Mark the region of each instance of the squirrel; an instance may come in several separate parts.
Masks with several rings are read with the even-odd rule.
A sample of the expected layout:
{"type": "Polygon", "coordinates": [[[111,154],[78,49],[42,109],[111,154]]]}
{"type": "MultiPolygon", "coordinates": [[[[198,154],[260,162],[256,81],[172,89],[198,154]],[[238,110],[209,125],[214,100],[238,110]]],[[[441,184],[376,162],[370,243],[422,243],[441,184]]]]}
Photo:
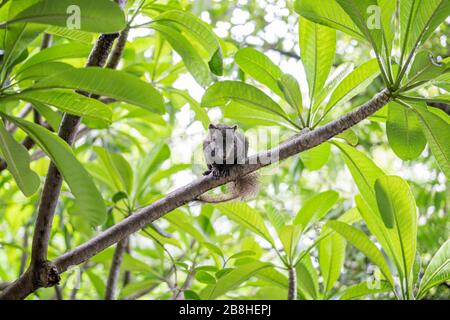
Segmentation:
{"type": "MultiPolygon", "coordinates": [[[[202,174],[206,176],[211,174],[216,178],[225,177],[229,176],[231,168],[237,165],[245,164],[248,156],[248,151],[249,143],[247,138],[238,130],[238,126],[229,126],[221,124],[216,125],[210,124],[208,129],[208,134],[203,143],[203,150],[208,169],[202,174]]],[[[227,185],[227,193],[219,195],[214,195],[202,194],[197,198],[200,202],[209,203],[219,203],[239,199],[244,200],[255,195],[258,191],[259,187],[259,177],[255,172],[238,178],[227,185]]]]}

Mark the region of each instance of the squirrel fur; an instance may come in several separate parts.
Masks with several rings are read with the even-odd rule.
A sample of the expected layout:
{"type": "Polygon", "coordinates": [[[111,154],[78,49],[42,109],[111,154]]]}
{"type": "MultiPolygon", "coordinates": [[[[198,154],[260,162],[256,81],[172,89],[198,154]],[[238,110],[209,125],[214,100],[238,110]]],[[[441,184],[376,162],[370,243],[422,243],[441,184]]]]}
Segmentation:
{"type": "MultiPolygon", "coordinates": [[[[207,175],[212,174],[214,178],[227,177],[230,173],[230,171],[233,166],[245,164],[248,156],[248,139],[239,131],[237,126],[228,126],[220,124],[216,125],[210,124],[208,134],[203,143],[203,150],[208,170],[202,174],[207,175]]],[[[207,203],[219,203],[239,199],[244,200],[256,195],[259,188],[259,178],[257,173],[252,173],[238,178],[227,185],[227,192],[220,195],[213,195],[203,194],[197,198],[199,201],[207,203]]]]}

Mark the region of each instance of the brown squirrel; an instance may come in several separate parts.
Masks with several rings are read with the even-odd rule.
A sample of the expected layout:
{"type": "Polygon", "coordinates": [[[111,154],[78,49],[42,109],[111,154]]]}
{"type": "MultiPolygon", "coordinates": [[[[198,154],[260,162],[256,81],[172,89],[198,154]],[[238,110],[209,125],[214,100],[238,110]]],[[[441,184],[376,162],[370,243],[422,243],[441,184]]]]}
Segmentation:
{"type": "MultiPolygon", "coordinates": [[[[203,143],[203,150],[208,169],[202,175],[207,175],[212,174],[215,178],[226,177],[230,174],[230,171],[233,166],[245,164],[248,156],[248,149],[249,145],[248,140],[238,129],[236,125],[231,127],[220,124],[216,125],[210,124],[208,135],[203,143]]],[[[257,173],[252,173],[238,178],[227,185],[228,192],[220,195],[213,195],[203,194],[197,198],[199,201],[207,203],[219,203],[234,200],[239,198],[246,199],[257,194],[259,187],[259,181],[257,173]]]]}

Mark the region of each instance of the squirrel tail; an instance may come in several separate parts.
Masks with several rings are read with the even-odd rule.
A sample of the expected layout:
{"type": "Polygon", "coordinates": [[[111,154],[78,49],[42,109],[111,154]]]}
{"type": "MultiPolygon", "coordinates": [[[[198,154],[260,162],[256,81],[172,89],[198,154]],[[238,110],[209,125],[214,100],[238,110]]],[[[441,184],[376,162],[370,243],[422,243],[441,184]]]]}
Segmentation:
{"type": "Polygon", "coordinates": [[[256,173],[252,173],[245,176],[239,178],[232,182],[228,186],[228,192],[220,195],[212,195],[204,194],[200,195],[197,199],[201,202],[208,203],[218,203],[230,201],[235,200],[239,198],[242,200],[246,200],[253,197],[258,193],[259,189],[259,175],[256,173]]]}

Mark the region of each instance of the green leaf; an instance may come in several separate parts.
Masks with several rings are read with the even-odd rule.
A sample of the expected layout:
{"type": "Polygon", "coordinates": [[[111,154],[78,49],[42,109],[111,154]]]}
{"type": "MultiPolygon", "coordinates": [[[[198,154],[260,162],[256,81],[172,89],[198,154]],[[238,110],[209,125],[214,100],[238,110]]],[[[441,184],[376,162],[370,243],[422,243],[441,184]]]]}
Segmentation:
{"type": "Polygon", "coordinates": [[[302,230],[301,226],[297,225],[288,225],[281,228],[278,232],[279,238],[284,248],[284,250],[289,261],[292,263],[296,255],[297,247],[300,240],[300,235],[301,237],[302,230]]]}
{"type": "Polygon", "coordinates": [[[203,271],[198,271],[197,273],[196,271],[195,278],[196,280],[202,283],[209,284],[213,284],[213,286],[217,282],[215,278],[207,272],[203,271]]]}
{"type": "Polygon", "coordinates": [[[188,103],[190,107],[195,113],[195,118],[200,121],[206,130],[211,122],[211,121],[208,115],[208,114],[204,108],[201,108],[200,104],[192,97],[190,96],[188,91],[173,89],[175,88],[172,88],[169,90],[172,97],[175,96],[177,97],[186,103],[188,103]]]}
{"type": "Polygon", "coordinates": [[[199,242],[205,242],[206,240],[203,234],[198,230],[194,226],[192,219],[181,210],[175,210],[163,217],[173,225],[180,230],[189,234],[193,237],[199,242]]]}
{"type": "Polygon", "coordinates": [[[329,143],[323,143],[302,153],[301,152],[300,157],[308,170],[314,171],[320,169],[328,162],[330,154],[331,146],[329,143]]]}
{"type": "Polygon", "coordinates": [[[256,80],[261,83],[265,85],[278,95],[283,97],[283,93],[281,92],[277,82],[278,80],[283,74],[279,67],[272,62],[266,55],[253,48],[243,48],[238,51],[234,57],[235,61],[244,72],[248,74],[256,80]]]}
{"type": "Polygon", "coordinates": [[[254,108],[250,105],[245,105],[236,101],[232,101],[223,109],[224,117],[238,121],[248,125],[257,126],[280,126],[288,129],[294,131],[298,131],[298,128],[279,115],[264,111],[254,108]]]}
{"type": "Polygon", "coordinates": [[[207,86],[211,83],[212,79],[210,73],[209,67],[189,41],[176,29],[164,24],[160,23],[155,23],[150,26],[162,34],[162,36],[169,42],[172,47],[182,58],[185,65],[188,70],[192,75],[197,82],[202,86],[207,86]]]}
{"type": "Polygon", "coordinates": [[[250,250],[247,250],[234,254],[228,258],[228,260],[235,259],[239,259],[245,257],[247,257],[255,255],[255,252],[250,250]]]}
{"type": "Polygon", "coordinates": [[[29,22],[53,25],[63,27],[68,27],[73,24],[73,28],[78,28],[85,31],[101,33],[111,33],[121,31],[125,26],[125,17],[123,12],[117,4],[108,0],[99,0],[95,1],[85,0],[77,0],[75,4],[73,0],[60,0],[56,1],[48,0],[42,0],[38,1],[29,1],[32,5],[20,12],[9,20],[0,24],[0,28],[16,23],[23,22],[29,22]],[[77,25],[76,21],[80,22],[77,25]]]}
{"type": "Polygon", "coordinates": [[[208,54],[208,59],[217,59],[221,57],[220,50],[220,44],[217,38],[211,29],[211,27],[193,14],[185,11],[177,10],[170,10],[164,12],[156,17],[155,16],[154,22],[168,21],[173,22],[178,26],[182,28],[182,30],[187,32],[193,36],[208,54]]]}
{"type": "Polygon", "coordinates": [[[264,263],[257,261],[248,263],[241,265],[219,279],[215,285],[209,285],[200,292],[200,297],[203,299],[211,300],[219,297],[234,289],[247,280],[256,273],[262,269],[270,267],[271,265],[267,263],[264,263]]]}
{"type": "Polygon", "coordinates": [[[306,254],[299,262],[296,267],[297,281],[297,287],[299,288],[300,292],[305,298],[310,300],[314,300],[318,299],[319,295],[319,288],[318,277],[317,272],[312,263],[310,254],[306,254]]]}
{"type": "MultiPolygon", "coordinates": [[[[104,297],[105,289],[105,284],[101,278],[91,270],[89,269],[85,271],[89,279],[97,294],[99,299],[101,299],[104,297]]],[[[76,277],[78,276],[77,274],[76,277]]]]}
{"type": "Polygon", "coordinates": [[[441,246],[431,260],[426,269],[421,281],[419,291],[416,298],[420,299],[424,296],[427,291],[433,287],[450,279],[450,238],[441,246]]]}
{"type": "Polygon", "coordinates": [[[99,120],[108,125],[112,123],[112,114],[111,107],[99,101],[68,90],[53,90],[37,91],[27,90],[17,94],[1,97],[0,101],[22,100],[33,103],[35,102],[53,106],[62,111],[74,115],[99,120]]]}
{"type": "Polygon", "coordinates": [[[61,44],[50,47],[40,51],[28,59],[22,64],[17,72],[19,74],[34,65],[57,60],[87,57],[92,49],[92,46],[88,44],[69,43],[67,44],[61,44]]]}
{"type": "Polygon", "coordinates": [[[400,40],[401,56],[403,57],[411,53],[411,51],[422,44],[431,34],[450,14],[450,3],[446,0],[430,0],[426,1],[406,0],[402,0],[399,7],[400,27],[400,40]]]}
{"type": "Polygon", "coordinates": [[[408,85],[421,82],[425,82],[436,78],[442,74],[447,70],[447,65],[436,61],[431,53],[427,51],[421,51],[415,55],[415,59],[413,63],[409,72],[409,76],[408,85]]]}
{"type": "Polygon", "coordinates": [[[418,103],[414,103],[413,106],[418,116],[431,150],[438,163],[439,166],[445,175],[450,179],[450,127],[449,123],[444,120],[437,115],[428,111],[425,104],[418,103]]]}
{"type": "Polygon", "coordinates": [[[377,0],[360,0],[356,1],[350,0],[336,0],[342,8],[349,16],[377,53],[382,52],[383,36],[383,31],[380,8],[377,0]]]}
{"type": "Polygon", "coordinates": [[[14,25],[3,30],[0,27],[0,43],[3,51],[0,72],[1,80],[4,81],[13,67],[22,61],[28,56],[27,47],[38,37],[39,33],[43,31],[44,27],[26,24],[17,24],[19,25],[14,25]]]}
{"type": "Polygon", "coordinates": [[[255,209],[249,206],[246,203],[235,202],[229,203],[215,205],[216,208],[220,210],[220,212],[241,225],[264,238],[270,243],[274,246],[274,242],[268,230],[267,229],[263,219],[259,212],[255,209]]]}
{"type": "Polygon", "coordinates": [[[364,63],[358,67],[347,76],[337,87],[332,94],[325,110],[327,112],[337,105],[342,104],[348,101],[367,88],[370,83],[378,76],[380,72],[378,64],[376,59],[372,59],[364,63]]]}
{"type": "Polygon", "coordinates": [[[381,281],[374,285],[373,287],[369,286],[369,282],[363,282],[350,287],[342,291],[339,295],[339,300],[349,300],[353,299],[367,296],[379,293],[383,293],[392,290],[390,284],[386,281],[381,281]]]}
{"type": "Polygon", "coordinates": [[[221,257],[224,257],[222,250],[215,245],[211,243],[207,242],[204,242],[200,244],[205,247],[212,253],[216,254],[221,257]]]}
{"type": "Polygon", "coordinates": [[[294,220],[294,224],[302,226],[304,231],[308,226],[321,219],[332,208],[339,198],[339,194],[335,191],[329,190],[320,193],[305,201],[301,208],[298,212],[294,220]]]}
{"type": "Polygon", "coordinates": [[[62,27],[52,26],[50,26],[46,28],[45,32],[52,35],[61,37],[74,41],[81,43],[87,44],[91,44],[95,35],[94,33],[73,29],[69,29],[62,27]]]}
{"type": "Polygon", "coordinates": [[[30,169],[30,157],[25,147],[14,139],[7,131],[2,121],[0,119],[0,150],[2,155],[8,166],[8,170],[10,171],[23,194],[28,197],[35,193],[39,187],[40,183],[39,177],[35,172],[30,169]]]}
{"type": "Polygon", "coordinates": [[[88,68],[74,69],[49,77],[43,79],[28,90],[44,90],[58,88],[75,89],[105,96],[139,106],[152,112],[160,113],[164,113],[165,109],[161,94],[149,84],[123,71],[93,67],[88,68]]]}
{"type": "Polygon", "coordinates": [[[295,11],[305,18],[312,21],[344,32],[359,39],[364,39],[364,37],[352,20],[342,8],[336,0],[322,0],[319,6],[316,0],[296,0],[294,6],[295,11]]]}
{"type": "Polygon", "coordinates": [[[237,81],[222,81],[214,84],[208,88],[202,98],[201,105],[208,108],[226,105],[230,100],[235,101],[247,106],[256,108],[260,110],[278,115],[286,119],[287,117],[285,113],[278,104],[262,91],[251,85],[237,81]]]}
{"type": "Polygon", "coordinates": [[[412,269],[416,252],[417,226],[417,217],[415,199],[407,183],[399,177],[395,176],[384,176],[377,179],[375,186],[376,196],[379,210],[384,223],[386,227],[395,231],[392,240],[399,243],[401,251],[402,270],[403,277],[412,281],[411,276],[412,269]]]}
{"type": "Polygon", "coordinates": [[[337,221],[330,221],[326,224],[333,229],[351,243],[368,257],[373,263],[377,265],[384,276],[390,283],[392,288],[394,287],[394,282],[387,263],[384,258],[382,253],[364,233],[356,228],[343,222],[337,221]]]}
{"type": "Polygon", "coordinates": [[[43,150],[51,159],[61,173],[69,187],[76,200],[77,211],[93,226],[101,225],[106,220],[106,208],[102,197],[100,193],[82,164],[77,160],[69,146],[63,140],[53,133],[39,125],[17,118],[3,115],[13,122],[30,136],[43,150]]]}
{"type": "Polygon", "coordinates": [[[71,65],[65,63],[59,62],[45,62],[47,63],[42,63],[34,65],[27,69],[23,72],[19,74],[16,74],[16,79],[21,81],[28,80],[32,80],[36,81],[48,76],[51,76],[55,74],[73,69],[71,65]]]}
{"type": "MultiPolygon", "coordinates": [[[[333,233],[329,236],[320,241],[318,248],[319,258],[319,264],[320,268],[324,281],[324,291],[328,292],[332,290],[335,283],[338,279],[341,273],[345,258],[345,253],[346,243],[343,237],[337,233],[333,233]]],[[[326,228],[323,228],[322,231],[323,233],[326,228]]]]}
{"type": "Polygon", "coordinates": [[[312,102],[323,88],[333,63],[336,49],[336,30],[317,24],[306,19],[300,18],[299,23],[299,42],[302,60],[305,70],[308,83],[310,97],[312,102]]]}
{"type": "Polygon", "coordinates": [[[384,172],[369,158],[365,154],[353,147],[336,141],[332,142],[339,148],[347,166],[361,194],[367,203],[372,208],[376,208],[376,202],[374,190],[374,186],[376,179],[384,175],[384,172]]]}
{"type": "Polygon", "coordinates": [[[99,157],[102,164],[107,171],[116,188],[115,192],[116,191],[125,191],[129,196],[132,194],[133,184],[133,171],[130,165],[125,158],[121,155],[117,153],[112,153],[105,149],[100,147],[94,147],[94,151],[96,152],[99,157]]]}
{"type": "Polygon", "coordinates": [[[302,113],[303,106],[302,97],[299,85],[296,79],[292,75],[288,74],[283,74],[277,82],[278,86],[282,92],[285,99],[289,104],[297,113],[300,118],[302,117],[301,113],[302,113]]]}
{"type": "Polygon", "coordinates": [[[390,145],[396,155],[403,160],[413,160],[420,156],[426,144],[426,138],[422,131],[421,125],[414,111],[395,102],[390,102],[388,106],[388,117],[386,125],[387,136],[390,145]]]}

